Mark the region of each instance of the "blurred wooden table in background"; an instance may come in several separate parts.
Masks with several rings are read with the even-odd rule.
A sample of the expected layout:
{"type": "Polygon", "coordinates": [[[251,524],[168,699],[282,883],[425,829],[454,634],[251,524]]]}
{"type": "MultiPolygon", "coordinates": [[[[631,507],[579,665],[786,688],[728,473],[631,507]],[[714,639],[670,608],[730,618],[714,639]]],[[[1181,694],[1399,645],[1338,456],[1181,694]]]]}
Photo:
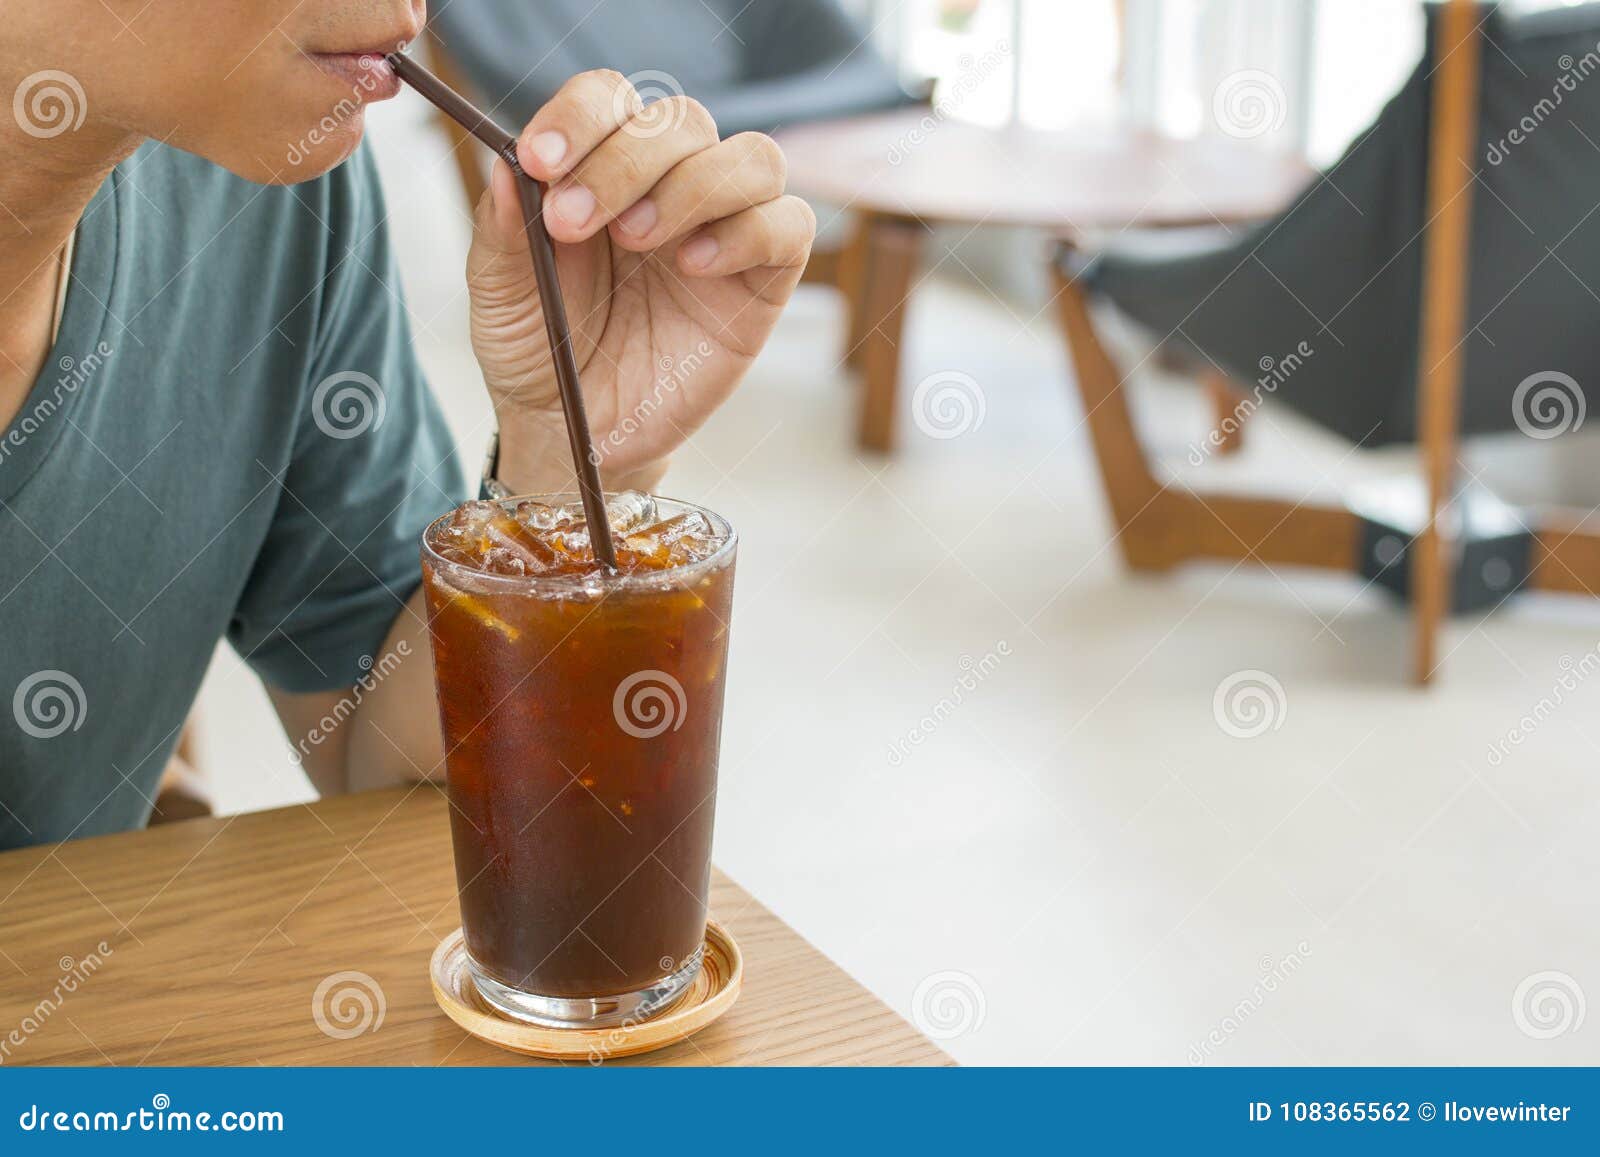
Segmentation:
{"type": "Polygon", "coordinates": [[[1300,156],[1217,136],[1182,140],[1113,127],[1044,131],[1013,125],[991,128],[949,118],[933,108],[919,106],[891,113],[804,125],[775,134],[787,157],[789,191],[850,210],[858,217],[854,234],[829,271],[849,302],[850,318],[844,360],[864,376],[858,441],[865,449],[887,452],[894,444],[902,326],[928,231],[935,225],[1035,227],[1056,236],[1077,237],[1102,231],[1239,223],[1265,217],[1282,209],[1314,173],[1300,156]]]}
{"type": "MultiPolygon", "coordinates": [[[[495,1049],[467,1035],[439,1011],[431,996],[427,964],[437,941],[460,924],[445,800],[431,787],[365,793],[245,816],[187,821],[156,829],[0,853],[0,1058],[5,1064],[114,1065],[519,1065],[542,1063],[495,1049]],[[368,995],[369,1014],[349,1003],[350,1019],[313,1014],[319,985],[339,973],[351,973],[328,987],[368,995]]],[[[710,897],[713,913],[736,937],[745,955],[744,991],[728,1015],[690,1040],[653,1054],[607,1063],[672,1065],[949,1064],[942,1051],[719,871],[710,897]]]]}

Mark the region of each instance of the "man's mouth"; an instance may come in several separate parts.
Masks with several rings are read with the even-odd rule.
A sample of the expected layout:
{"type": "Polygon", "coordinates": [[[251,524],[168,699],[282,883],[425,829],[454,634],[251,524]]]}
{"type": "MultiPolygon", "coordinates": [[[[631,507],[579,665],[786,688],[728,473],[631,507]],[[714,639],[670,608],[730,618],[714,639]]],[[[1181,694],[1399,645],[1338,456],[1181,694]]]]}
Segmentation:
{"type": "Polygon", "coordinates": [[[364,101],[389,99],[399,92],[401,83],[381,51],[336,53],[309,53],[310,57],[325,73],[349,85],[355,95],[364,101]]]}

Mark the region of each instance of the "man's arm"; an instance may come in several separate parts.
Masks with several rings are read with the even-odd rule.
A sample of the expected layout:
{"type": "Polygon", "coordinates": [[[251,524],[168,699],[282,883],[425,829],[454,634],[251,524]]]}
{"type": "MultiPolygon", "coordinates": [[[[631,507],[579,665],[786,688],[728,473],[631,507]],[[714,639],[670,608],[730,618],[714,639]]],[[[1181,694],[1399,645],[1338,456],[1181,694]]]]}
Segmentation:
{"type": "Polygon", "coordinates": [[[347,691],[328,691],[300,694],[271,690],[270,697],[285,731],[315,789],[323,796],[426,779],[443,780],[442,749],[432,673],[423,590],[418,589],[398,614],[383,647],[363,681],[347,691]]]}

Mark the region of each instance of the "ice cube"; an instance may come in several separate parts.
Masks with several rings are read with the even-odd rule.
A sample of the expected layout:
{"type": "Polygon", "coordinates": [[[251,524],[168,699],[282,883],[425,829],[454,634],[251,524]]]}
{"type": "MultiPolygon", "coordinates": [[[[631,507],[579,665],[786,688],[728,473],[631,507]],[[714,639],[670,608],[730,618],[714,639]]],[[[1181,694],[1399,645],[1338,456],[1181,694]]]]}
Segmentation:
{"type": "Polygon", "coordinates": [[[592,552],[589,534],[585,526],[575,529],[562,531],[554,534],[550,540],[555,550],[569,557],[588,558],[592,552]]]}
{"type": "Polygon", "coordinates": [[[485,501],[468,501],[454,511],[448,524],[449,529],[462,532],[473,533],[479,532],[488,521],[501,511],[496,503],[485,501]]]}
{"type": "Polygon", "coordinates": [[[711,557],[723,545],[724,539],[713,536],[692,534],[682,536],[673,543],[674,553],[680,555],[682,563],[696,562],[711,557]]]}
{"type": "Polygon", "coordinates": [[[567,506],[551,505],[531,500],[526,500],[519,503],[515,509],[515,515],[518,521],[532,529],[543,531],[555,530],[581,523],[583,519],[581,511],[567,506]]]}
{"type": "Polygon", "coordinates": [[[656,503],[652,497],[637,491],[627,491],[612,496],[606,503],[607,518],[614,535],[626,535],[654,523],[657,518],[656,503]]]}
{"type": "Polygon", "coordinates": [[[555,562],[555,553],[540,534],[502,511],[498,511],[485,524],[482,535],[484,542],[486,560],[514,558],[520,560],[521,569],[511,573],[536,573],[555,562]]]}
{"type": "Polygon", "coordinates": [[[705,516],[698,511],[690,511],[659,523],[652,527],[650,532],[663,544],[669,546],[681,539],[688,537],[706,537],[712,535],[712,528],[705,516]]]}
{"type": "Polygon", "coordinates": [[[524,575],[529,573],[529,566],[525,556],[505,547],[496,546],[489,549],[482,558],[482,567],[490,572],[503,575],[524,575]]]}

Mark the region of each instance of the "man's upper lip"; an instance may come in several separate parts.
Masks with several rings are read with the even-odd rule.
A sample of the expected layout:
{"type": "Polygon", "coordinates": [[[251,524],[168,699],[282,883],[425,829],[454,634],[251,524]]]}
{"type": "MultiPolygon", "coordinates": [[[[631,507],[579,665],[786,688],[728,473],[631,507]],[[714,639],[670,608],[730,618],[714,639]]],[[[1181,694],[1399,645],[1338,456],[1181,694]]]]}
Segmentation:
{"type": "Polygon", "coordinates": [[[420,25],[409,23],[395,29],[385,36],[365,38],[354,46],[342,45],[307,49],[313,55],[336,56],[374,56],[381,57],[411,43],[420,33],[420,25]]]}

